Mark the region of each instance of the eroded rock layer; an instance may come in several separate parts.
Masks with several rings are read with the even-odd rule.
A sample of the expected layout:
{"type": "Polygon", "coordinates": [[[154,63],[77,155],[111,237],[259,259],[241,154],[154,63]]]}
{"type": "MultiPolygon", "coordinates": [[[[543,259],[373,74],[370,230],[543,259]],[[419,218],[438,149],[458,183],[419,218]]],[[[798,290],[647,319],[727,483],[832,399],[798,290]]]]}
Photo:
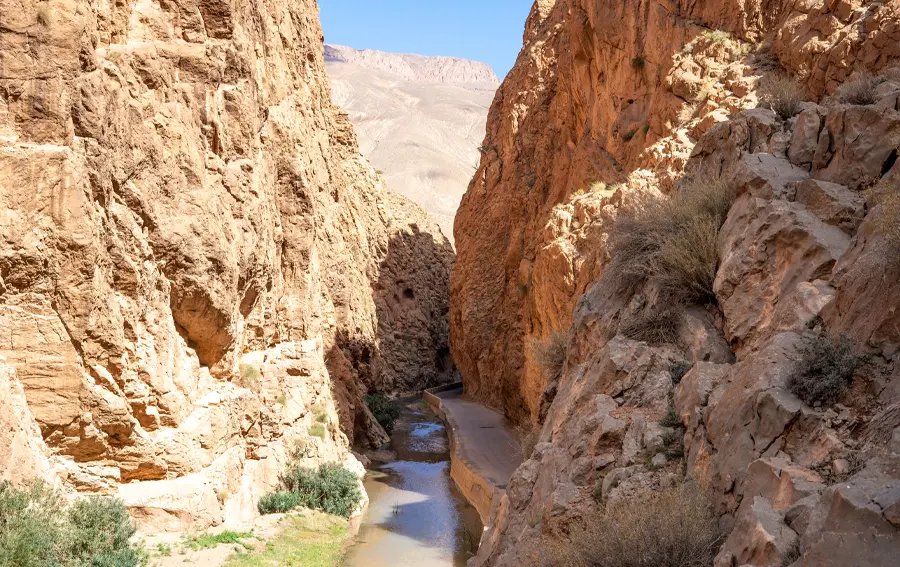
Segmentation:
{"type": "Polygon", "coordinates": [[[448,378],[447,342],[448,276],[454,257],[446,240],[418,207],[386,191],[360,153],[348,118],[333,107],[324,68],[322,36],[315,1],[203,1],[99,3],[75,0],[22,3],[0,0],[0,314],[3,398],[21,429],[9,432],[13,456],[30,450],[31,466],[3,469],[4,477],[54,470],[60,481],[79,490],[120,493],[144,517],[165,528],[200,527],[255,515],[255,499],[274,484],[287,455],[299,443],[310,460],[348,460],[349,436],[377,441],[383,434],[360,400],[364,392],[405,392],[448,378]]]}
{"type": "Polygon", "coordinates": [[[725,537],[715,567],[881,565],[900,554],[900,369],[897,302],[900,273],[897,251],[897,199],[900,97],[900,8],[894,3],[842,0],[811,2],[616,2],[600,0],[537,1],[526,25],[525,46],[492,107],[480,166],[464,198],[454,227],[458,256],[451,287],[452,350],[469,395],[502,409],[513,419],[539,430],[533,454],[514,475],[484,534],[476,565],[554,565],[553,544],[575,549],[586,519],[663,487],[689,482],[711,497],[725,537]],[[708,305],[678,309],[677,337],[651,343],[635,339],[632,323],[668,305],[652,282],[630,290],[610,272],[609,232],[621,213],[693,187],[682,178],[719,175],[737,196],[714,243],[717,260],[708,305]],[[789,386],[808,345],[822,332],[845,339],[865,361],[855,371],[852,388],[837,404],[805,404],[789,386]],[[795,77],[806,101],[782,115],[761,106],[761,83],[777,74],[795,77]],[[834,94],[864,70],[877,76],[863,98],[834,94]],[[567,352],[558,377],[549,370],[544,349],[561,333],[567,352]]]}

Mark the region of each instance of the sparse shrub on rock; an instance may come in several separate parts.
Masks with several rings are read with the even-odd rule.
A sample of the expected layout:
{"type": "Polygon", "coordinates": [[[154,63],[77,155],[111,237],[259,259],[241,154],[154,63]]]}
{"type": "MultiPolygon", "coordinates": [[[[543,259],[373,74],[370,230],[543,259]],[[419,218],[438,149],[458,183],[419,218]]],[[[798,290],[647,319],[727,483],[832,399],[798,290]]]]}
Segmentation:
{"type": "Polygon", "coordinates": [[[364,401],[375,418],[388,434],[392,432],[396,421],[400,416],[401,412],[396,403],[386,397],[384,394],[378,393],[379,394],[365,395],[364,401]]]}
{"type": "Polygon", "coordinates": [[[764,77],[760,84],[760,97],[762,102],[777,113],[781,118],[787,120],[800,112],[800,104],[807,99],[807,94],[801,85],[792,77],[784,73],[773,73],[764,77]]]}
{"type": "Polygon", "coordinates": [[[627,320],[620,326],[619,331],[625,336],[633,340],[642,341],[655,346],[677,342],[681,323],[681,316],[677,311],[669,309],[657,310],[645,310],[627,320]]]}
{"type": "Polygon", "coordinates": [[[585,518],[583,526],[572,531],[569,542],[547,542],[541,565],[557,567],[591,567],[601,565],[605,567],[707,567],[712,564],[723,537],[717,518],[704,494],[687,485],[656,492],[648,492],[637,501],[629,501],[610,506],[605,512],[599,512],[595,517],[585,518]]]}
{"type": "Polygon", "coordinates": [[[866,72],[861,72],[855,74],[835,91],[839,100],[848,104],[859,105],[870,105],[876,103],[876,88],[885,80],[866,72]]]}
{"type": "Polygon", "coordinates": [[[807,338],[801,350],[801,358],[794,372],[788,380],[788,388],[799,398],[810,406],[831,404],[847,391],[860,361],[859,357],[855,354],[852,343],[842,335],[836,342],[825,331],[820,331],[811,337],[807,338]]]}
{"type": "Polygon", "coordinates": [[[567,334],[554,330],[546,340],[534,339],[533,345],[534,359],[541,371],[550,383],[561,378],[565,362],[567,345],[567,334]]]}
{"type": "Polygon", "coordinates": [[[611,264],[609,268],[610,277],[617,278],[626,290],[633,293],[644,283],[651,282],[656,284],[670,305],[715,302],[713,283],[718,265],[717,238],[734,198],[734,191],[725,174],[707,170],[685,177],[675,197],[650,202],[638,210],[622,214],[613,227],[610,243],[611,264]]]}

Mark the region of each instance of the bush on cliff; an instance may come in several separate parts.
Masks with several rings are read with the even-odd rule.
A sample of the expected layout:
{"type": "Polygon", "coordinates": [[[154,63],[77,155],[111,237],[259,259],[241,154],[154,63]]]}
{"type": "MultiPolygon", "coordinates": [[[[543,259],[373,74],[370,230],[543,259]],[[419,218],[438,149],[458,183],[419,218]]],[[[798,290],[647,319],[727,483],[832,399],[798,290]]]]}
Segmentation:
{"type": "Polygon", "coordinates": [[[567,346],[567,334],[557,331],[553,331],[547,339],[543,341],[535,338],[533,344],[534,361],[549,382],[557,381],[561,378],[565,362],[567,346]]]}
{"type": "Polygon", "coordinates": [[[547,542],[543,565],[557,567],[591,567],[601,565],[605,567],[707,567],[712,564],[723,537],[716,517],[706,497],[696,489],[686,485],[657,492],[649,492],[637,498],[610,506],[607,510],[585,520],[582,528],[571,531],[570,542],[547,542]]]}
{"type": "Polygon", "coordinates": [[[378,393],[364,396],[364,401],[375,418],[389,435],[393,430],[395,422],[399,419],[401,412],[396,403],[388,399],[384,394],[378,393]]]}
{"type": "Polygon", "coordinates": [[[851,342],[843,335],[836,341],[823,331],[819,331],[813,336],[807,339],[801,350],[801,358],[794,372],[788,380],[788,389],[811,407],[817,404],[825,405],[835,402],[848,390],[860,360],[855,353],[851,342]]]}
{"type": "Polygon", "coordinates": [[[762,103],[775,111],[782,119],[787,120],[800,112],[800,104],[808,98],[803,88],[793,77],[783,73],[771,73],[764,77],[760,85],[760,96],[762,103]]]}
{"type": "Polygon", "coordinates": [[[141,547],[129,541],[136,530],[123,503],[118,499],[95,496],[80,499],[67,506],[63,498],[48,485],[38,481],[21,490],[5,482],[0,483],[0,564],[13,567],[42,566],[100,567],[134,567],[146,564],[146,554],[141,547]]]}
{"type": "Polygon", "coordinates": [[[876,103],[876,90],[879,85],[884,82],[883,78],[872,75],[866,72],[861,72],[856,74],[837,89],[836,94],[841,101],[849,104],[858,105],[870,105],[876,103]]]}
{"type": "Polygon", "coordinates": [[[282,476],[281,481],[284,490],[274,492],[263,496],[258,503],[258,510],[264,514],[286,512],[298,506],[303,506],[343,517],[349,517],[363,499],[357,476],[351,471],[340,464],[332,463],[322,463],[317,470],[293,463],[282,476]]]}
{"type": "Polygon", "coordinates": [[[656,284],[668,305],[715,302],[713,283],[718,265],[718,256],[716,244],[719,231],[734,200],[734,191],[726,175],[706,169],[684,179],[674,198],[654,200],[637,210],[623,213],[617,220],[611,233],[610,250],[612,261],[609,267],[610,277],[617,278],[629,293],[633,293],[647,282],[656,284]]]}

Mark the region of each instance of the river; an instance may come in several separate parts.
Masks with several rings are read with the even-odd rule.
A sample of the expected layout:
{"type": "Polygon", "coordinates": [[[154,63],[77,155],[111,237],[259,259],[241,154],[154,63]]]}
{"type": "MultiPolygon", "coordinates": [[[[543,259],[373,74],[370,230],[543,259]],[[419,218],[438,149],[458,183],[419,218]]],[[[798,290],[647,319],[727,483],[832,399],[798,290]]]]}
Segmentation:
{"type": "Polygon", "coordinates": [[[476,550],[482,527],[477,511],[463,497],[451,479],[449,444],[443,422],[422,404],[413,404],[405,407],[395,426],[388,449],[369,455],[375,458],[364,482],[370,501],[355,542],[348,550],[343,567],[462,567],[476,550]]]}

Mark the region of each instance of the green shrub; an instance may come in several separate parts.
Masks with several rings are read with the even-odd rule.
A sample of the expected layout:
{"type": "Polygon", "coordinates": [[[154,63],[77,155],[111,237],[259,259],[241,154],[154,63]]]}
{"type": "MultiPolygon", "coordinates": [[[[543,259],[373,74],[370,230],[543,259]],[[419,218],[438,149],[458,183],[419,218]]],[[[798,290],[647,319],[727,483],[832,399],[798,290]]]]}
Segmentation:
{"type": "Polygon", "coordinates": [[[555,542],[549,539],[543,547],[544,564],[559,567],[707,567],[713,563],[717,551],[723,540],[718,520],[705,496],[688,485],[655,492],[649,492],[609,507],[607,511],[583,519],[582,526],[572,528],[567,542],[555,542]]]}
{"type": "Polygon", "coordinates": [[[876,89],[880,84],[884,82],[883,78],[872,75],[866,72],[855,73],[854,76],[839,87],[836,91],[839,100],[846,103],[856,105],[870,105],[876,103],[876,89]]]}
{"type": "Polygon", "coordinates": [[[48,486],[41,482],[36,482],[24,490],[17,489],[4,480],[0,485],[0,565],[8,565],[14,567],[22,567],[36,565],[53,565],[61,556],[61,546],[65,531],[62,499],[48,486]]]}
{"type": "Polygon", "coordinates": [[[670,405],[667,410],[666,414],[660,419],[659,424],[665,427],[673,427],[680,426],[681,422],[674,408],[670,405]]]}
{"type": "Polygon", "coordinates": [[[144,554],[143,550],[130,545],[129,541],[136,531],[135,527],[122,501],[114,498],[91,496],[76,501],[68,508],[68,533],[66,542],[68,561],[67,565],[82,567],[124,567],[142,564],[144,554]]]}
{"type": "Polygon", "coordinates": [[[731,41],[731,36],[727,31],[721,30],[707,30],[702,33],[703,37],[710,41],[711,43],[716,44],[720,44],[727,43],[731,41]]]}
{"type": "Polygon", "coordinates": [[[249,364],[240,364],[239,367],[240,376],[239,381],[239,385],[244,388],[255,389],[258,387],[259,383],[260,370],[255,365],[249,364]]]}
{"type": "Polygon", "coordinates": [[[788,381],[789,390],[808,405],[813,406],[817,404],[826,405],[834,402],[848,390],[860,360],[854,351],[852,343],[843,335],[835,342],[825,331],[820,331],[806,339],[801,349],[801,358],[788,381]]]}
{"type": "Polygon", "coordinates": [[[567,334],[557,331],[552,331],[548,338],[542,341],[535,338],[532,344],[533,348],[534,360],[545,377],[549,382],[558,381],[562,376],[566,357],[567,343],[567,334]]]}
{"type": "Polygon", "coordinates": [[[760,98],[763,103],[777,113],[781,118],[786,120],[799,113],[801,103],[807,99],[805,90],[795,79],[784,73],[771,73],[764,77],[760,85],[760,98]]]}
{"type": "Polygon", "coordinates": [[[185,547],[194,550],[200,550],[214,547],[225,544],[237,544],[248,550],[254,549],[252,545],[243,541],[242,540],[256,537],[250,532],[239,532],[228,530],[214,534],[209,533],[185,537],[185,547]]]}
{"type": "Polygon", "coordinates": [[[332,463],[323,463],[317,470],[301,466],[295,465],[282,476],[282,483],[285,489],[298,495],[300,504],[309,508],[321,510],[332,514],[349,517],[362,498],[357,477],[353,472],[338,464],[332,463]]]}
{"type": "Polygon", "coordinates": [[[632,140],[636,134],[638,130],[639,129],[635,128],[628,131],[623,135],[623,139],[627,142],[632,140]]]}
{"type": "Polygon", "coordinates": [[[401,411],[395,402],[391,401],[384,394],[378,393],[364,396],[364,401],[380,425],[384,428],[387,433],[392,433],[395,422],[400,418],[401,411]]]}
{"type": "Polygon", "coordinates": [[[258,501],[258,509],[261,514],[284,513],[289,511],[300,505],[301,500],[299,495],[293,492],[285,491],[277,491],[265,495],[258,501]]]}
{"type": "Polygon", "coordinates": [[[674,361],[670,367],[670,372],[674,384],[679,384],[683,378],[692,367],[692,364],[688,361],[674,361]]]}
{"type": "Polygon", "coordinates": [[[642,56],[639,56],[635,57],[631,60],[631,64],[633,68],[638,70],[643,68],[645,65],[645,60],[642,56]]]}
{"type": "Polygon", "coordinates": [[[734,199],[734,192],[725,174],[706,169],[682,179],[680,187],[673,198],[655,200],[636,210],[621,213],[612,229],[610,237],[610,252],[612,261],[607,272],[631,293],[647,282],[654,282],[669,305],[715,303],[713,284],[718,265],[717,236],[734,199]]]}
{"type": "Polygon", "coordinates": [[[646,123],[641,129],[642,132],[644,136],[646,136],[650,130],[651,127],[649,123],[646,123]]]}
{"type": "Polygon", "coordinates": [[[326,430],[325,426],[319,423],[316,423],[309,427],[308,432],[311,435],[322,439],[326,439],[326,430]]]}
{"type": "Polygon", "coordinates": [[[74,567],[133,567],[145,564],[147,555],[143,549],[129,541],[136,530],[123,503],[117,499],[95,496],[77,500],[66,508],[62,498],[48,486],[39,481],[20,491],[7,483],[0,483],[0,564],[14,567],[63,565],[74,567]]]}
{"type": "Polygon", "coordinates": [[[665,344],[674,344],[678,342],[681,323],[681,315],[673,309],[653,310],[647,309],[625,321],[620,325],[619,332],[629,339],[646,342],[651,345],[657,346],[665,344]]]}

